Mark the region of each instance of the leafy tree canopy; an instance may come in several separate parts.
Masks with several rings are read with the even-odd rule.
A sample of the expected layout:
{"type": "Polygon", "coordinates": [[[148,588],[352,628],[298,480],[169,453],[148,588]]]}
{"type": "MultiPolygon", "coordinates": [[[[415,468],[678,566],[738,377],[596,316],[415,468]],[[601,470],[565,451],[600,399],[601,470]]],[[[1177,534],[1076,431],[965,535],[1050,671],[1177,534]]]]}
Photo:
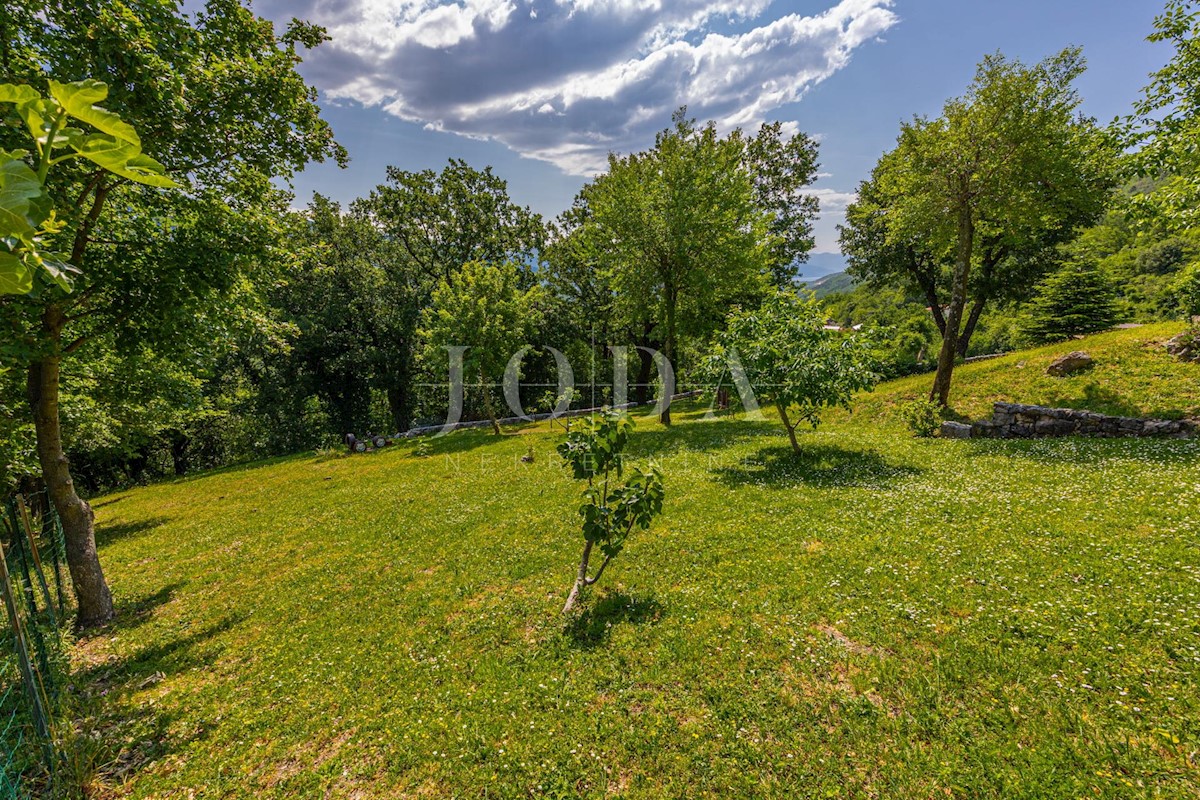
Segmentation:
{"type": "Polygon", "coordinates": [[[1128,164],[1135,174],[1164,181],[1159,191],[1142,194],[1136,199],[1143,223],[1163,225],[1173,231],[1185,231],[1195,226],[1200,207],[1200,169],[1195,144],[1200,138],[1200,11],[1194,0],[1169,0],[1163,12],[1155,20],[1155,29],[1148,40],[1172,45],[1175,51],[1169,62],[1155,73],[1124,125],[1127,143],[1136,149],[1128,164]]]}
{"type": "Polygon", "coordinates": [[[527,344],[530,336],[541,320],[542,290],[538,285],[522,290],[522,270],[512,262],[490,263],[472,260],[439,282],[433,292],[431,305],[422,312],[420,333],[426,343],[425,360],[435,371],[447,363],[447,347],[467,347],[463,354],[463,376],[478,379],[486,411],[496,434],[501,433],[492,401],[492,388],[502,381],[510,358],[527,344]]]}

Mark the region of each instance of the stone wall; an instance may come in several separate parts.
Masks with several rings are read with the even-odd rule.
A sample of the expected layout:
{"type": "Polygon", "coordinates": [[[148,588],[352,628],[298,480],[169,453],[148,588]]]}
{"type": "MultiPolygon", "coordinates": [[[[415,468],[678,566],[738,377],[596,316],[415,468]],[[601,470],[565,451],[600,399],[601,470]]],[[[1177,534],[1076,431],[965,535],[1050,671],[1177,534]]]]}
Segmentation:
{"type": "Polygon", "coordinates": [[[1058,409],[1036,406],[995,402],[992,419],[978,421],[970,425],[952,422],[943,423],[942,436],[950,438],[1038,438],[1076,435],[1098,437],[1163,437],[1186,438],[1197,434],[1200,430],[1196,422],[1188,420],[1160,420],[1110,416],[1077,409],[1058,409]]]}

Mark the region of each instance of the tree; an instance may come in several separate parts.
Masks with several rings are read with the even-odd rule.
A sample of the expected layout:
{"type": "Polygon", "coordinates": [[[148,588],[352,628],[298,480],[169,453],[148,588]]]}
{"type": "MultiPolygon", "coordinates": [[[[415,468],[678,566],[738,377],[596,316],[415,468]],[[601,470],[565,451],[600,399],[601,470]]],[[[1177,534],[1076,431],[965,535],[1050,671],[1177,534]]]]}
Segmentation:
{"type": "Polygon", "coordinates": [[[1049,275],[1039,283],[1021,327],[1024,334],[1036,342],[1053,342],[1110,329],[1116,322],[1115,292],[1111,281],[1095,266],[1084,263],[1072,263],[1049,275]]]}
{"type": "Polygon", "coordinates": [[[1144,193],[1137,198],[1143,224],[1159,224],[1171,231],[1185,232],[1194,229],[1200,207],[1200,176],[1195,153],[1195,143],[1200,137],[1200,12],[1194,0],[1168,0],[1163,12],[1155,20],[1153,33],[1148,37],[1151,42],[1170,43],[1176,49],[1170,61],[1155,73],[1124,125],[1126,144],[1135,151],[1127,163],[1132,173],[1161,181],[1163,185],[1153,192],[1144,193]]]}
{"type": "MultiPolygon", "coordinates": [[[[573,364],[588,365],[588,383],[593,387],[605,380],[598,365],[606,362],[609,356],[607,346],[616,341],[625,340],[625,334],[631,334],[639,345],[649,346],[645,339],[637,336],[645,332],[645,325],[634,326],[617,319],[614,310],[614,295],[609,274],[603,267],[601,257],[589,232],[587,206],[578,202],[562,214],[552,227],[545,255],[546,269],[538,274],[547,289],[546,342],[553,342],[565,352],[573,364]]],[[[647,362],[646,373],[637,380],[638,402],[645,402],[645,384],[648,380],[650,366],[647,362]]]]}
{"type": "Polygon", "coordinates": [[[577,480],[587,480],[579,513],[583,520],[582,530],[585,542],[575,582],[562,611],[568,613],[575,605],[584,590],[598,581],[608,565],[623,549],[627,539],[634,529],[646,530],[661,511],[665,494],[661,470],[653,465],[647,468],[632,467],[630,476],[621,483],[625,473],[623,454],[633,423],[625,413],[606,412],[578,421],[557,449],[577,480]],[[589,563],[593,548],[598,545],[605,558],[595,575],[589,575],[589,563]]]}
{"type": "MultiPolygon", "coordinates": [[[[145,155],[158,161],[186,191],[164,195],[136,185],[131,178],[76,159],[55,170],[46,188],[56,208],[68,209],[54,243],[80,271],[71,294],[50,284],[25,297],[0,299],[0,318],[16,336],[19,363],[25,368],[43,475],[63,523],[81,627],[103,622],[112,616],[112,603],[95,550],[92,511],[76,492],[65,453],[59,420],[60,380],[65,361],[91,343],[111,337],[119,348],[149,343],[165,351],[202,332],[205,311],[230,292],[269,250],[287,200],[271,181],[287,178],[311,159],[346,158],[314,105],[315,93],[296,72],[300,47],[314,47],[325,38],[322,29],[295,21],[278,37],[271,22],[257,17],[236,0],[210,0],[204,10],[188,17],[171,2],[128,4],[87,0],[45,2],[38,14],[8,15],[0,79],[17,85],[46,86],[49,74],[64,82],[95,76],[110,85],[106,107],[138,131],[145,155]]],[[[0,129],[0,147],[13,150],[14,130],[0,129]]]]}
{"type": "Polygon", "coordinates": [[[412,261],[434,281],[445,279],[467,262],[478,261],[493,263],[511,261],[528,265],[545,246],[545,226],[540,216],[510,201],[506,182],[494,174],[490,166],[479,172],[459,159],[451,159],[439,174],[430,169],[410,173],[390,166],[387,170],[387,183],[379,185],[372,191],[367,204],[385,232],[399,243],[412,261]]]}
{"type": "Polygon", "coordinates": [[[470,261],[498,264],[509,260],[523,267],[522,286],[533,283],[532,270],[545,248],[546,232],[542,217],[510,201],[506,183],[488,167],[479,172],[460,159],[451,159],[439,174],[431,170],[411,172],[388,167],[387,182],[376,187],[367,199],[356,204],[354,213],[369,217],[380,229],[389,250],[384,268],[390,296],[407,298],[404,305],[397,307],[389,322],[390,337],[378,352],[387,361],[385,374],[393,377],[385,386],[396,429],[405,430],[412,420],[413,396],[406,378],[412,374],[416,355],[415,336],[418,309],[428,306],[433,288],[470,261]]]}
{"type": "Polygon", "coordinates": [[[943,338],[930,397],[944,407],[948,402],[954,366],[989,300],[1019,298],[1054,262],[1055,246],[1072,238],[1077,228],[1095,221],[1106,207],[1114,181],[1114,145],[1093,121],[1076,115],[1080,100],[1072,85],[1085,68],[1080,51],[1071,48],[1032,67],[996,54],[984,59],[966,96],[949,101],[936,121],[919,117],[903,125],[896,148],[882,158],[848,215],[842,238],[856,277],[881,282],[907,281],[924,292],[943,338]]]}
{"type": "Polygon", "coordinates": [[[816,196],[807,191],[818,177],[818,143],[805,133],[799,132],[784,140],[781,122],[763,124],[756,136],[746,139],[745,166],[753,178],[756,205],[772,215],[767,227],[773,239],[768,251],[774,284],[780,289],[790,287],[796,276],[796,265],[806,260],[814,244],[813,223],[819,212],[819,203],[816,196]]]}
{"type": "Polygon", "coordinates": [[[431,305],[422,312],[420,334],[426,342],[426,360],[432,364],[445,363],[447,347],[466,347],[463,357],[463,373],[478,378],[485,411],[496,435],[501,433],[492,399],[492,387],[502,382],[510,358],[526,344],[529,336],[540,321],[541,288],[537,286],[521,290],[521,270],[511,262],[493,264],[472,260],[439,282],[432,294],[431,305]]]}
{"type": "MultiPolygon", "coordinates": [[[[746,167],[745,141],[740,135],[719,139],[713,123],[699,129],[680,112],[675,115],[674,127],[658,133],[654,149],[622,158],[610,154],[608,171],[583,189],[580,200],[588,206],[590,232],[605,269],[610,270],[618,314],[630,321],[651,320],[659,328],[666,358],[673,364],[678,354],[681,331],[699,337],[708,336],[730,301],[760,297],[769,283],[770,258],[777,241],[770,232],[771,215],[756,204],[754,183],[746,167]]],[[[664,405],[661,422],[670,424],[669,402],[664,405]]]]}
{"type": "Polygon", "coordinates": [[[871,388],[879,380],[878,345],[872,333],[825,331],[823,309],[815,299],[802,299],[790,292],[777,292],[755,310],[735,310],[727,320],[726,330],[718,335],[704,371],[715,382],[720,381],[732,364],[739,366],[755,397],[774,405],[786,430],[794,452],[799,453],[800,447],[795,432],[801,422],[809,422],[814,428],[819,424],[822,408],[839,406],[848,407],[854,393],[871,388]]]}
{"type": "MultiPolygon", "coordinates": [[[[348,213],[335,203],[317,193],[305,214],[297,215],[286,242],[295,255],[269,293],[272,305],[297,331],[288,354],[288,391],[298,397],[318,397],[329,413],[333,430],[342,435],[371,427],[372,392],[379,389],[395,400],[397,384],[406,393],[415,336],[419,281],[398,247],[385,236],[360,203],[354,203],[348,213]]],[[[408,430],[412,409],[392,406],[389,422],[395,430],[408,430]]]]}

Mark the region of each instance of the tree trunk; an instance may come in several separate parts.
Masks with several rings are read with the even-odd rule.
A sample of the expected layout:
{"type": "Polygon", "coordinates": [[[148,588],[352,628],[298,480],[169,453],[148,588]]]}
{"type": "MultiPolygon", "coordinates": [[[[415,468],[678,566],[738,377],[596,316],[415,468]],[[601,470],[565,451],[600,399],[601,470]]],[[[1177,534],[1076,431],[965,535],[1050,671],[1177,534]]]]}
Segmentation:
{"type": "Polygon", "coordinates": [[[145,473],[149,463],[150,453],[148,446],[144,446],[139,448],[133,456],[126,461],[126,469],[132,483],[139,485],[144,484],[145,473]]]}
{"type": "Polygon", "coordinates": [[[958,339],[957,348],[957,353],[960,358],[966,358],[968,353],[970,341],[975,331],[981,315],[986,303],[986,298],[982,296],[975,299],[965,325],[958,339]]]}
{"type": "Polygon", "coordinates": [[[974,224],[970,207],[965,202],[959,212],[955,272],[949,308],[934,382],[929,398],[943,408],[948,406],[951,384],[963,314],[967,299],[968,283],[973,252],[974,224]]]}
{"type": "MultiPolygon", "coordinates": [[[[666,307],[666,340],[664,348],[664,354],[671,369],[675,370],[676,336],[676,306],[677,296],[673,291],[668,293],[666,307]]],[[[670,396],[666,396],[669,389],[667,382],[663,379],[662,384],[664,395],[663,409],[660,416],[660,423],[666,426],[671,426],[670,408],[671,402],[670,396]]]]}
{"type": "Polygon", "coordinates": [[[404,386],[396,385],[388,387],[386,391],[390,415],[396,432],[403,433],[412,428],[412,418],[408,394],[404,386]]]}
{"type": "Polygon", "coordinates": [[[190,440],[186,433],[182,431],[176,431],[172,433],[171,449],[174,472],[176,476],[182,476],[186,474],[190,467],[190,461],[189,446],[190,440]]]}
{"type": "MultiPolygon", "coordinates": [[[[638,349],[639,363],[639,370],[636,384],[634,388],[636,401],[640,406],[649,403],[649,387],[653,365],[653,358],[651,353],[638,349]]],[[[642,337],[638,344],[642,347],[651,348],[652,342],[650,334],[653,328],[652,324],[647,323],[642,337]]]]}
{"type": "Polygon", "coordinates": [[[587,574],[591,549],[593,544],[591,541],[587,541],[584,548],[575,583],[568,597],[563,609],[563,613],[569,612],[574,606],[583,590],[588,584],[587,574]]]}
{"type": "MultiPolygon", "coordinates": [[[[800,446],[795,433],[795,425],[791,424],[785,407],[781,403],[777,403],[776,406],[789,437],[790,443],[795,454],[800,454],[800,446]]],[[[798,425],[799,421],[795,424],[798,425]]]]}
{"type": "Polygon", "coordinates": [[[492,426],[495,435],[500,435],[502,432],[493,408],[491,397],[491,391],[489,386],[485,384],[481,375],[480,377],[481,389],[483,396],[483,403],[486,414],[492,426]]]}
{"type": "MultiPolygon", "coordinates": [[[[66,550],[66,558],[78,604],[77,626],[85,628],[104,623],[112,618],[114,613],[112,599],[99,562],[94,539],[94,515],[89,505],[76,494],[62,442],[59,412],[60,357],[56,352],[37,361],[29,367],[27,387],[28,398],[34,418],[38,456],[49,495],[62,521],[66,550]]],[[[47,312],[43,323],[56,347],[61,333],[62,313],[52,306],[47,312]]]]}

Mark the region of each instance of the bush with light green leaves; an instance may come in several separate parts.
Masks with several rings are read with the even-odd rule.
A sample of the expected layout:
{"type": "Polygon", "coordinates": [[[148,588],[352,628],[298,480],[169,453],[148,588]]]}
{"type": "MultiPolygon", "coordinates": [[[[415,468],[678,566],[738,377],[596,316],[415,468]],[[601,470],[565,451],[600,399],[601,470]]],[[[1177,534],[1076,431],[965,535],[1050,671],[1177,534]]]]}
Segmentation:
{"type": "Polygon", "coordinates": [[[1171,287],[1172,292],[1185,319],[1197,325],[1197,318],[1200,318],[1200,262],[1194,262],[1179,271],[1171,287]]]}
{"type": "Polygon", "coordinates": [[[164,172],[162,165],[142,152],[140,139],[136,131],[118,115],[95,105],[107,97],[108,87],[97,79],[66,83],[49,80],[49,96],[44,96],[29,85],[0,84],[0,103],[12,104],[32,139],[33,150],[0,150],[0,294],[26,294],[34,290],[39,275],[48,279],[65,291],[71,291],[71,277],[79,272],[77,265],[70,264],[67,256],[53,251],[51,241],[67,224],[58,215],[46,186],[51,168],[73,159],[84,158],[112,173],[138,183],[167,188],[177,186],[164,172]]]}
{"type": "Polygon", "coordinates": [[[584,419],[574,426],[557,449],[576,479],[588,481],[579,510],[585,543],[575,582],[563,609],[564,614],[573,608],[586,588],[597,582],[612,559],[621,552],[629,535],[636,529],[646,530],[662,509],[664,490],[661,470],[655,464],[645,468],[633,467],[626,472],[622,457],[633,424],[626,413],[607,411],[584,419]],[[605,558],[594,575],[589,575],[589,563],[594,547],[598,547],[605,558]]]}
{"type": "Polygon", "coordinates": [[[902,405],[899,409],[900,416],[914,436],[924,438],[933,437],[940,427],[940,406],[927,398],[920,397],[902,405]]]}

